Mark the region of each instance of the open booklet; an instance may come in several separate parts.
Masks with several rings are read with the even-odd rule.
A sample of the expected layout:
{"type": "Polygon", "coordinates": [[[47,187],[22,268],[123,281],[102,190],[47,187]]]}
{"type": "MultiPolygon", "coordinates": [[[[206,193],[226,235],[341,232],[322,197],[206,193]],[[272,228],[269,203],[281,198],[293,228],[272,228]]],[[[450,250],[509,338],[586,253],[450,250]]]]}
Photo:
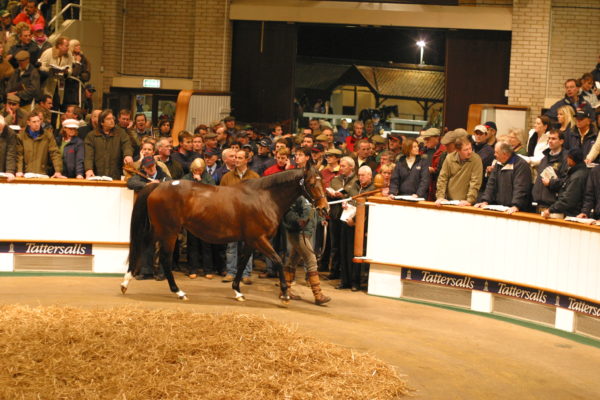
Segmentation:
{"type": "Polygon", "coordinates": [[[350,219],[353,218],[356,214],[356,207],[350,204],[347,204],[342,213],[340,217],[340,220],[346,222],[350,219]]]}
{"type": "Polygon", "coordinates": [[[489,205],[484,206],[483,209],[502,212],[508,211],[507,210],[511,207],[500,205],[487,204],[489,205]]]}
{"type": "Polygon", "coordinates": [[[397,195],[393,197],[395,198],[393,199],[400,200],[409,201],[414,202],[425,201],[425,198],[419,197],[414,197],[410,195],[397,195]]]}
{"type": "Polygon", "coordinates": [[[30,172],[24,174],[24,178],[29,179],[36,178],[41,179],[45,179],[49,178],[49,176],[44,174],[30,173],[30,172]]]}
{"type": "Polygon", "coordinates": [[[88,177],[87,180],[94,181],[110,181],[114,180],[110,177],[106,176],[91,176],[93,177],[88,177]]]}
{"type": "Polygon", "coordinates": [[[343,187],[337,190],[332,189],[331,187],[327,187],[326,191],[330,194],[339,193],[345,193],[345,191],[343,187]]]}
{"type": "Polygon", "coordinates": [[[460,200],[445,200],[440,203],[443,205],[458,205],[460,204],[460,200]]]}
{"type": "Polygon", "coordinates": [[[586,224],[590,225],[597,224],[595,225],[600,225],[597,221],[591,218],[580,218],[567,216],[565,219],[567,221],[586,224]]]}
{"type": "Polygon", "coordinates": [[[9,177],[10,176],[6,173],[2,172],[0,172],[0,179],[8,179],[9,177]]]}
{"type": "Polygon", "coordinates": [[[559,178],[558,177],[554,169],[550,166],[548,166],[542,171],[540,175],[541,177],[550,180],[555,179],[559,178]]]}

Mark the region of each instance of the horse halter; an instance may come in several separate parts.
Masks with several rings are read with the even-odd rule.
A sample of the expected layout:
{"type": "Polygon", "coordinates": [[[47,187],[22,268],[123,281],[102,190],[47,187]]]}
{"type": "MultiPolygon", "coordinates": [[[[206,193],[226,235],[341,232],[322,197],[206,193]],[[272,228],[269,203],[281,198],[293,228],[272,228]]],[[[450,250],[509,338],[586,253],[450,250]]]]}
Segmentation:
{"type": "MultiPolygon", "coordinates": [[[[317,202],[326,196],[323,194],[318,198],[316,200],[308,190],[306,186],[305,177],[302,177],[300,181],[299,180],[299,184],[302,190],[302,194],[309,200],[313,207],[317,208],[317,202]]],[[[321,178],[322,177],[317,177],[314,179],[320,180],[321,178]]]]}

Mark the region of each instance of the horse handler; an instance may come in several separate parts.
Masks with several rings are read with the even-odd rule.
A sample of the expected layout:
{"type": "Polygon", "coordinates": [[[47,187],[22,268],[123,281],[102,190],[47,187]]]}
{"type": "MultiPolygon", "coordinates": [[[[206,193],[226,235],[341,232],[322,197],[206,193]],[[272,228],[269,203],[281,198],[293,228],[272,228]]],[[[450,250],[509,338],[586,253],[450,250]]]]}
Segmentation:
{"type": "Polygon", "coordinates": [[[296,300],[302,299],[299,295],[292,293],[291,284],[295,278],[296,269],[299,261],[302,259],[307,270],[307,274],[309,283],[315,298],[315,305],[321,305],[331,301],[331,298],[323,294],[320,285],[320,281],[317,269],[317,262],[311,242],[311,237],[314,231],[316,219],[310,204],[305,197],[300,196],[290,208],[283,218],[282,222],[287,232],[288,239],[291,246],[290,255],[286,264],[283,269],[288,288],[288,293],[291,299],[296,300]]]}

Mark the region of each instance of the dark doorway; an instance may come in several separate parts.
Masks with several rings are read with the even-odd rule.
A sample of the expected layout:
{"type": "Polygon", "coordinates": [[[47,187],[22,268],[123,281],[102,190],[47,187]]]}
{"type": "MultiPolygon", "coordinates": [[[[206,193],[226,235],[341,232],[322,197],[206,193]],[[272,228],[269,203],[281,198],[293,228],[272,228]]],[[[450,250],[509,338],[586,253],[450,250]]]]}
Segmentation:
{"type": "Polygon", "coordinates": [[[447,35],[446,58],[445,124],[449,129],[466,128],[468,108],[470,104],[507,104],[504,90],[508,89],[510,64],[511,32],[487,31],[449,31],[447,35]]]}
{"type": "Polygon", "coordinates": [[[234,21],[231,87],[232,95],[232,112],[239,121],[264,123],[278,121],[289,127],[292,119],[294,98],[294,69],[296,58],[296,24],[274,22],[234,21]]]}

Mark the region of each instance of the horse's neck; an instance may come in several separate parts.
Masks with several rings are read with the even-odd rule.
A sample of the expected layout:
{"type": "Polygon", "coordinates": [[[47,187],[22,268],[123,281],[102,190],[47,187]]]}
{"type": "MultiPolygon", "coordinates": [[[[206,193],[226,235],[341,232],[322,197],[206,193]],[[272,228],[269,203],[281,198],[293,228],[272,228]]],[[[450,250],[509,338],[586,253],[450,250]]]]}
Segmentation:
{"type": "Polygon", "coordinates": [[[280,186],[272,189],[272,195],[275,205],[275,207],[280,220],[283,216],[292,205],[295,200],[300,196],[302,192],[301,187],[298,181],[294,181],[289,184],[280,186]]]}

